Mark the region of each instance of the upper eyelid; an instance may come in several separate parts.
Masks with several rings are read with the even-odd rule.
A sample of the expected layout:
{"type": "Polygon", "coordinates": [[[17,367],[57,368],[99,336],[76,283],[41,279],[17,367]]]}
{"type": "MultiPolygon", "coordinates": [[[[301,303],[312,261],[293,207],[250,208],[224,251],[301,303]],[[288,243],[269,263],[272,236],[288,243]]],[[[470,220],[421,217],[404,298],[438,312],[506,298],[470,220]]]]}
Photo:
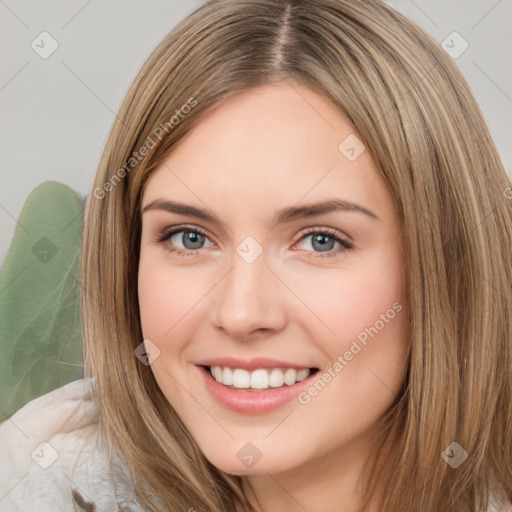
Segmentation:
{"type": "Polygon", "coordinates": [[[205,236],[210,239],[212,238],[205,229],[196,226],[190,225],[178,225],[178,226],[165,229],[161,231],[161,236],[165,236],[168,235],[172,236],[182,231],[188,231],[197,232],[205,236]]]}

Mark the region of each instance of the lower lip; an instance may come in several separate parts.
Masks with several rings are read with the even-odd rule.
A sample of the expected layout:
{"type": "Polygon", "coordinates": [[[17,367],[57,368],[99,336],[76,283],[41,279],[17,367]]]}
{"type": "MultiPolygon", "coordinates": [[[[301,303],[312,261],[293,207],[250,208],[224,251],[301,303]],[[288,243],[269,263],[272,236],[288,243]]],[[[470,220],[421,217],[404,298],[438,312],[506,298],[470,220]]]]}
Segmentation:
{"type": "Polygon", "coordinates": [[[198,367],[202,374],[207,388],[211,394],[220,404],[233,411],[246,414],[264,414],[279,408],[294,399],[302,390],[308,386],[317,372],[309,375],[306,379],[291,386],[285,386],[278,388],[270,388],[266,390],[253,391],[239,390],[232,389],[217,382],[211,375],[209,369],[202,367],[198,367]]]}

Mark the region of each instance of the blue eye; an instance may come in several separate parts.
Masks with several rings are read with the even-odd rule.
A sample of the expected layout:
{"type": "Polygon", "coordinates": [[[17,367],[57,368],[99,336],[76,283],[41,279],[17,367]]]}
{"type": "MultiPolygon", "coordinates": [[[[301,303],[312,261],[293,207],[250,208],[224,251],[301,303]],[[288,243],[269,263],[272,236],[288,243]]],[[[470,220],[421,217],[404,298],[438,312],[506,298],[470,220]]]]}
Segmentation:
{"type": "MultiPolygon", "coordinates": [[[[200,249],[214,245],[203,231],[197,228],[187,228],[185,225],[165,231],[152,241],[156,243],[171,242],[171,247],[167,250],[180,256],[189,256],[194,255],[200,249]],[[209,241],[209,245],[204,244],[209,241]]],[[[300,242],[312,236],[310,244],[311,249],[305,249],[311,253],[310,256],[317,257],[326,257],[335,256],[346,251],[353,249],[353,244],[338,236],[336,231],[327,228],[321,229],[320,228],[303,233],[299,241],[300,242]],[[334,250],[337,243],[338,249],[334,250]]]]}
{"type": "Polygon", "coordinates": [[[204,232],[196,228],[192,229],[185,229],[183,226],[172,230],[166,231],[154,241],[157,243],[162,243],[168,240],[171,242],[172,246],[169,250],[171,252],[175,252],[180,255],[187,255],[193,252],[204,247],[205,241],[209,240],[204,232]],[[181,243],[183,247],[174,248],[178,243],[181,243]]]}
{"type": "Polygon", "coordinates": [[[314,229],[316,230],[311,230],[303,234],[300,241],[305,240],[309,237],[312,237],[310,244],[313,249],[311,256],[318,257],[327,257],[334,256],[340,253],[353,249],[353,244],[339,237],[336,232],[330,229],[314,229]],[[337,243],[342,247],[336,251],[332,251],[337,243]]]}

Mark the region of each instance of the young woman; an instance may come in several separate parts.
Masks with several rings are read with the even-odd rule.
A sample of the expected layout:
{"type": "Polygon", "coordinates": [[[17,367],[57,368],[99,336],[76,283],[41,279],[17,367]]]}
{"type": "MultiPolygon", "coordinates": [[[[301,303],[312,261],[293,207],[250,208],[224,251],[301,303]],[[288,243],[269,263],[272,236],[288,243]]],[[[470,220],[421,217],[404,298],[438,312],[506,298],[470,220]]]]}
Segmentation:
{"type": "Polygon", "coordinates": [[[86,377],[29,403],[0,427],[4,496],[0,504],[7,510],[96,510],[198,511],[479,512],[512,510],[512,243],[511,186],[477,104],[451,58],[431,38],[403,16],[378,1],[330,0],[211,0],[182,21],[153,52],[128,92],[108,140],[88,203],[83,243],[82,276],[86,377]]]}

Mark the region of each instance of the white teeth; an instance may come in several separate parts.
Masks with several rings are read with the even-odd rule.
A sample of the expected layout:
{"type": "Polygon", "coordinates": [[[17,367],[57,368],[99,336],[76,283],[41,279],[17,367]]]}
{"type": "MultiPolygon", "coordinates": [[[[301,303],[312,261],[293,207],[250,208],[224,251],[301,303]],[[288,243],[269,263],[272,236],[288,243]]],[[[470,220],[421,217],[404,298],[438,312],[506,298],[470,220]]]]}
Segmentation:
{"type": "Polygon", "coordinates": [[[251,381],[251,374],[247,371],[243,369],[233,369],[233,386],[239,388],[249,388],[251,381]]]}
{"type": "Polygon", "coordinates": [[[232,385],[233,383],[233,371],[228,367],[224,367],[222,378],[221,382],[226,385],[232,385]]]}
{"type": "Polygon", "coordinates": [[[286,369],[277,368],[269,369],[258,369],[251,372],[244,369],[232,369],[228,367],[212,366],[210,369],[210,373],[216,381],[227,386],[231,386],[241,389],[268,389],[269,387],[276,388],[281,387],[284,385],[290,386],[307,378],[310,374],[310,369],[302,369],[298,370],[290,368],[286,369]]]}
{"type": "Polygon", "coordinates": [[[271,371],[269,378],[269,383],[270,387],[279,387],[283,386],[284,382],[284,375],[282,371],[280,369],[276,368],[271,371]]]}
{"type": "Polygon", "coordinates": [[[284,381],[288,386],[293,385],[296,381],[297,371],[294,369],[287,369],[284,375],[284,381]]]}
{"type": "Polygon", "coordinates": [[[250,387],[254,389],[265,389],[269,387],[269,377],[268,372],[264,369],[259,369],[252,372],[250,378],[250,387]]]}
{"type": "Polygon", "coordinates": [[[305,379],[309,376],[310,372],[310,370],[308,369],[302,369],[297,372],[297,378],[296,376],[297,382],[299,382],[305,379]]]}
{"type": "Polygon", "coordinates": [[[215,366],[213,367],[212,368],[212,374],[216,381],[222,383],[223,381],[223,373],[221,367],[215,366]]]}

